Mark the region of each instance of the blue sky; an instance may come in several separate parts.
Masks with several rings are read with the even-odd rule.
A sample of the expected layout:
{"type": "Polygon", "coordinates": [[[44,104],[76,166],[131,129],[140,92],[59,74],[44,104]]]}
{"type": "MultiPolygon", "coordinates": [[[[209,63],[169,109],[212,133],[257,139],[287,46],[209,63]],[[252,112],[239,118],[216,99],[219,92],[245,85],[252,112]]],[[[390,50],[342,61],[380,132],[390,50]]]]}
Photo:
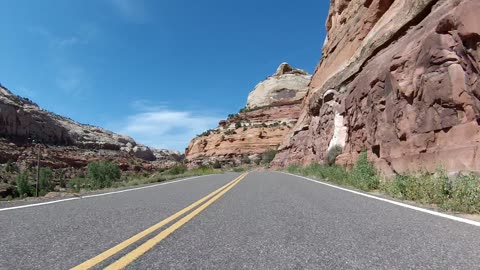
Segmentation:
{"type": "Polygon", "coordinates": [[[278,0],[250,0],[236,1],[214,0],[195,1],[177,0],[168,1],[162,0],[11,0],[0,2],[0,30],[2,37],[0,44],[0,82],[14,93],[30,98],[46,109],[84,123],[100,126],[132,137],[146,145],[183,151],[191,138],[209,128],[215,128],[219,120],[245,106],[247,95],[257,83],[273,73],[280,62],[288,62],[311,73],[319,61],[325,34],[325,22],[328,11],[328,1],[312,0],[297,2],[278,0]]]}

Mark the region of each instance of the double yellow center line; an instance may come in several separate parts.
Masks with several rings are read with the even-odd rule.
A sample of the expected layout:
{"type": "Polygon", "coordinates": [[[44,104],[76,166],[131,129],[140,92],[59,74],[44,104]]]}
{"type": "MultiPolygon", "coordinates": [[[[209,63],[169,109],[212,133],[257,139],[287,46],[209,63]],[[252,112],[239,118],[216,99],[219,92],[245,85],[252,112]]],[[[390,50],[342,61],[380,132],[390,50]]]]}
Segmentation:
{"type": "Polygon", "coordinates": [[[125,249],[143,238],[168,224],[176,220],[182,216],[193,210],[193,211],[179,220],[144,243],[105,268],[110,270],[117,269],[122,269],[144,254],[176,230],[181,227],[196,216],[221,197],[246,177],[248,173],[244,173],[227,184],[209,194],[201,199],[162,221],[143,231],[121,243],[88,260],[85,262],[73,268],[72,270],[89,269],[95,266],[125,249]]]}

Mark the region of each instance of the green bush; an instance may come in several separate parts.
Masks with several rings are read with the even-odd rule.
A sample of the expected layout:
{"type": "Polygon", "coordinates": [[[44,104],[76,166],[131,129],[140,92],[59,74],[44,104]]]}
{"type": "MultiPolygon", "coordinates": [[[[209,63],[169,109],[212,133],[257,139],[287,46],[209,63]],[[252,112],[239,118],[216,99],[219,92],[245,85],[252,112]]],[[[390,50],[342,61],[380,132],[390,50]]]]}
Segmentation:
{"type": "Polygon", "coordinates": [[[40,170],[39,187],[41,195],[42,196],[51,191],[53,191],[54,188],[53,183],[53,173],[51,169],[49,168],[41,168],[40,170]]]}
{"type": "Polygon", "coordinates": [[[294,164],[295,165],[290,165],[287,167],[287,171],[290,173],[295,174],[301,174],[302,170],[302,167],[300,165],[294,164]]]}
{"type": "Polygon", "coordinates": [[[380,182],[373,164],[369,162],[366,151],[362,151],[362,152],[357,160],[355,165],[351,173],[351,184],[356,187],[366,191],[377,189],[379,188],[380,182]]]}
{"type": "Polygon", "coordinates": [[[79,192],[83,189],[90,190],[95,188],[93,184],[92,180],[85,178],[76,178],[72,179],[68,182],[67,187],[75,192],[79,192]]]}
{"type": "Polygon", "coordinates": [[[462,175],[458,176],[453,183],[453,187],[451,191],[451,198],[446,207],[459,211],[476,214],[480,214],[480,180],[476,175],[472,174],[462,175]]]}
{"type": "Polygon", "coordinates": [[[101,189],[111,187],[113,182],[120,180],[121,176],[121,171],[119,167],[115,164],[111,162],[93,162],[88,165],[88,176],[92,183],[92,188],[97,189],[101,189]]]}
{"type": "Polygon", "coordinates": [[[175,175],[177,175],[184,174],[188,169],[185,165],[181,164],[183,165],[177,165],[166,171],[166,174],[175,175]]]}
{"type": "Polygon", "coordinates": [[[263,153],[262,158],[262,162],[267,165],[268,165],[272,162],[276,155],[278,151],[276,150],[272,149],[263,153]]]}
{"type": "Polygon", "coordinates": [[[17,190],[20,197],[32,196],[34,191],[30,184],[29,183],[29,177],[28,173],[24,173],[26,172],[19,174],[16,179],[17,186],[17,190]]]}
{"type": "Polygon", "coordinates": [[[437,170],[434,174],[425,172],[421,172],[413,175],[398,175],[391,179],[380,182],[373,164],[368,161],[366,152],[362,152],[357,161],[351,173],[339,166],[327,166],[314,163],[304,167],[297,165],[290,165],[287,169],[288,172],[311,177],[336,183],[342,185],[346,185],[358,188],[367,191],[378,189],[391,196],[399,199],[415,201],[425,204],[435,204],[444,209],[458,211],[466,213],[480,214],[480,177],[472,173],[468,174],[460,174],[455,177],[448,177],[444,170],[437,170]]]}
{"type": "Polygon", "coordinates": [[[5,171],[8,173],[13,173],[18,171],[18,169],[14,163],[10,160],[8,160],[5,166],[5,171]]]}
{"type": "Polygon", "coordinates": [[[241,172],[245,172],[247,170],[245,168],[241,167],[236,167],[231,171],[239,173],[241,172]]]}
{"type": "Polygon", "coordinates": [[[242,123],[239,121],[238,120],[235,124],[235,128],[238,129],[242,127],[242,123]]]}
{"type": "Polygon", "coordinates": [[[192,169],[188,171],[185,172],[186,175],[200,175],[213,174],[218,173],[218,170],[215,169],[209,166],[205,166],[203,165],[198,168],[192,169]]]}
{"type": "Polygon", "coordinates": [[[417,201],[426,204],[435,204],[445,209],[470,213],[480,213],[480,181],[478,176],[472,173],[468,174],[461,174],[455,177],[449,178],[443,170],[438,170],[433,174],[424,172],[414,175],[398,175],[392,180],[388,180],[382,184],[382,190],[393,197],[405,200],[417,201]]]}
{"type": "Polygon", "coordinates": [[[338,157],[343,152],[343,148],[339,145],[334,145],[333,147],[328,150],[326,158],[326,163],[331,166],[335,164],[337,156],[338,157]]]}

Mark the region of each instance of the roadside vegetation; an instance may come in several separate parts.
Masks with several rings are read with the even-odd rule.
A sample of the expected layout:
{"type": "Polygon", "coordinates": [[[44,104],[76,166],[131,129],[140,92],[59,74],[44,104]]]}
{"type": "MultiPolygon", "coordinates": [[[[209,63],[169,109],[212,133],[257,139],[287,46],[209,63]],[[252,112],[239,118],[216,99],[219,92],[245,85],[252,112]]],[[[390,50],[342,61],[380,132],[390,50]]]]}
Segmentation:
{"type": "Polygon", "coordinates": [[[177,179],[212,174],[218,174],[223,173],[223,171],[212,167],[204,166],[194,169],[189,169],[184,165],[177,165],[169,169],[149,175],[135,175],[123,177],[118,172],[120,171],[117,165],[106,162],[90,164],[88,170],[88,176],[84,178],[77,178],[72,180],[68,183],[68,187],[75,192],[95,190],[107,188],[115,188],[142,185],[162,182],[177,179]]]}
{"type": "Polygon", "coordinates": [[[392,178],[383,178],[378,175],[373,165],[368,161],[366,152],[362,152],[353,169],[349,171],[342,167],[334,164],[328,165],[323,165],[314,163],[307,166],[292,165],[287,168],[288,172],[334,183],[339,185],[352,187],[365,191],[376,191],[390,196],[397,199],[403,200],[414,201],[422,204],[435,205],[445,210],[456,211],[471,214],[480,214],[480,177],[472,173],[461,173],[451,177],[446,174],[444,170],[439,169],[434,173],[423,172],[407,175],[398,175],[392,178]]]}
{"type": "MultiPolygon", "coordinates": [[[[117,164],[105,160],[100,162],[93,162],[88,165],[84,172],[80,173],[81,176],[68,180],[65,179],[63,173],[55,173],[49,168],[44,167],[39,170],[38,196],[42,197],[53,191],[71,192],[76,193],[112,188],[126,187],[140,185],[163,182],[175,179],[212,174],[224,173],[219,167],[215,168],[212,166],[204,166],[194,169],[188,169],[185,165],[180,164],[168,169],[164,169],[149,173],[145,172],[136,174],[124,173],[117,164]]],[[[10,195],[1,200],[21,199],[36,196],[36,185],[37,173],[35,168],[31,168],[21,171],[12,164],[14,163],[8,163],[3,170],[16,173],[8,184],[11,191],[10,195]]]]}

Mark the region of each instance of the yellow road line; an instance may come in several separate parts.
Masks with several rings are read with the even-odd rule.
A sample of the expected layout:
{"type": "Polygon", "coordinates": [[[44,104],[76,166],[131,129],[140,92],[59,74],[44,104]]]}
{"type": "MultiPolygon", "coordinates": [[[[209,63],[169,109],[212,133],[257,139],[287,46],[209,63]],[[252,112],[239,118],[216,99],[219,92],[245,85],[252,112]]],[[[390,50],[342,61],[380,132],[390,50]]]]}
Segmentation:
{"type": "Polygon", "coordinates": [[[184,225],[196,216],[221,197],[227,192],[235,186],[241,181],[242,181],[247,174],[244,174],[237,178],[236,182],[229,186],[192,212],[175,223],[163,231],[153,238],[149,240],[110,265],[104,269],[107,270],[114,270],[123,269],[131,263],[151,249],[156,245],[175,231],[184,225]]]}
{"type": "Polygon", "coordinates": [[[178,218],[201,204],[209,199],[229,186],[232,185],[247,174],[243,174],[216,190],[182,210],[176,213],[164,220],[143,231],[119,244],[90,259],[79,265],[71,269],[74,270],[82,270],[89,269],[100,263],[131,245],[153,232],[157,230],[178,218]]]}

